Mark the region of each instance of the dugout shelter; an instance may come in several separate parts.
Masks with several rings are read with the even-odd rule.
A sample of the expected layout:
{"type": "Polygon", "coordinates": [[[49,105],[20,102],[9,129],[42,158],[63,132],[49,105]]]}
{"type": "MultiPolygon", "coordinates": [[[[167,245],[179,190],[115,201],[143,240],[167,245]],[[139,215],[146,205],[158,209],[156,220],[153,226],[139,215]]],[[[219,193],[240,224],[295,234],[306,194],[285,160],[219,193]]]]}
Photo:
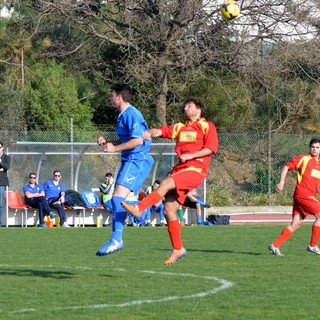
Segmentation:
{"type": "MultiPolygon", "coordinates": [[[[18,141],[11,144],[6,148],[6,152],[11,158],[11,165],[8,173],[10,186],[7,191],[19,191],[23,199],[22,187],[28,183],[28,176],[31,171],[37,173],[37,183],[42,184],[48,179],[52,179],[54,170],[60,170],[62,175],[61,182],[67,190],[69,189],[77,191],[80,193],[90,190],[96,190],[104,180],[105,173],[110,172],[116,176],[121,164],[120,153],[106,153],[102,151],[102,148],[95,143],[85,142],[34,142],[18,141]]],[[[170,142],[154,142],[151,147],[150,154],[154,157],[155,162],[151,173],[145,182],[143,188],[153,184],[156,179],[162,180],[168,173],[177,161],[175,150],[175,144],[170,142]]],[[[22,215],[13,214],[8,207],[8,201],[6,201],[5,220],[6,226],[14,226],[23,225],[30,226],[36,224],[36,214],[22,222],[22,215]]],[[[84,214],[83,225],[94,225],[96,222],[96,215],[103,213],[98,211],[90,215],[84,214]]],[[[198,191],[199,198],[205,200],[205,183],[198,191]]],[[[191,209],[186,216],[187,223],[192,223],[194,214],[191,209]]],[[[71,220],[67,222],[73,224],[71,220]]]]}

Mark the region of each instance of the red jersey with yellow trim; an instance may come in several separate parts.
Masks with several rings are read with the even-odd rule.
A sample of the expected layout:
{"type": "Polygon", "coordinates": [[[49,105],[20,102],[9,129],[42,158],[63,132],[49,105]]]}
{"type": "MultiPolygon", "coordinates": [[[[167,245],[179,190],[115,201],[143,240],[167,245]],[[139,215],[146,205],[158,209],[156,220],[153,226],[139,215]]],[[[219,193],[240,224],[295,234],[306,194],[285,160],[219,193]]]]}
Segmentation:
{"type": "Polygon", "coordinates": [[[291,170],[297,170],[297,182],[294,194],[294,197],[309,197],[311,196],[316,197],[319,188],[320,182],[320,163],[313,157],[309,154],[305,155],[300,155],[295,157],[286,163],[286,166],[291,170]]]}
{"type": "MultiPolygon", "coordinates": [[[[214,154],[218,151],[218,137],[215,125],[212,122],[206,121],[203,117],[195,121],[189,121],[185,124],[181,123],[177,123],[169,126],[160,127],[162,133],[161,137],[165,138],[174,139],[176,140],[176,152],[179,159],[182,154],[190,154],[205,148],[211,149],[214,154]]],[[[183,163],[178,163],[175,167],[175,169],[180,168],[188,168],[192,167],[199,172],[208,173],[211,155],[210,155],[189,160],[183,163]]]]}

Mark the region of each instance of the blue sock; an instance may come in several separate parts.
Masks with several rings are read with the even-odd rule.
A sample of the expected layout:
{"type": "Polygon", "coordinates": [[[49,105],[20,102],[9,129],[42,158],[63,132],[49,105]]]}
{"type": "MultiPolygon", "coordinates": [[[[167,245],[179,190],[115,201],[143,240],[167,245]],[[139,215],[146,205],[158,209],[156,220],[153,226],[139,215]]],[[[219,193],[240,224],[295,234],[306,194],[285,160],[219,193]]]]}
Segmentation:
{"type": "Polygon", "coordinates": [[[162,221],[160,222],[165,221],[164,210],[164,205],[162,204],[161,203],[159,209],[160,221],[162,221]]]}
{"type": "Polygon", "coordinates": [[[129,214],[129,218],[132,225],[134,225],[135,224],[134,217],[133,215],[129,214]]]}
{"type": "Polygon", "coordinates": [[[144,220],[150,221],[151,217],[151,207],[148,207],[145,211],[144,220]]]}
{"type": "Polygon", "coordinates": [[[142,212],[141,217],[144,221],[145,220],[147,215],[147,210],[146,210],[142,212]]]}
{"type": "Polygon", "coordinates": [[[146,224],[145,220],[141,217],[137,218],[137,221],[140,226],[145,226],[146,224]]]}
{"type": "Polygon", "coordinates": [[[202,206],[206,205],[205,204],[205,203],[198,199],[197,198],[196,203],[198,203],[202,206]]]}
{"type": "Polygon", "coordinates": [[[197,215],[197,223],[201,223],[201,215],[197,215]]]}
{"type": "Polygon", "coordinates": [[[112,204],[114,215],[114,219],[113,232],[111,238],[119,242],[122,241],[122,237],[124,228],[125,221],[127,216],[127,211],[122,208],[121,203],[121,202],[125,201],[125,198],[121,197],[113,196],[112,199],[112,204]]]}
{"type": "Polygon", "coordinates": [[[115,215],[113,212],[112,217],[112,235],[114,233],[115,229],[115,215]]]}

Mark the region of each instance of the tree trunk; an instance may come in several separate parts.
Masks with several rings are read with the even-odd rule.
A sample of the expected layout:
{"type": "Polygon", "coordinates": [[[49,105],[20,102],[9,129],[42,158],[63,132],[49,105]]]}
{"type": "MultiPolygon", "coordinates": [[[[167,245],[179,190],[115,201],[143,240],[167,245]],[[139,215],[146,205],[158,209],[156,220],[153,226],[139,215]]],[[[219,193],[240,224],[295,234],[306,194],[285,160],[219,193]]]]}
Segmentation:
{"type": "MultiPolygon", "coordinates": [[[[166,116],[167,101],[168,87],[167,70],[165,66],[159,66],[159,68],[157,80],[157,85],[158,89],[156,97],[156,126],[160,126],[167,125],[166,116]]],[[[160,59],[159,64],[161,64],[161,60],[160,59]]]]}
{"type": "Polygon", "coordinates": [[[21,85],[23,89],[24,87],[25,80],[24,69],[24,49],[22,45],[21,52],[21,67],[20,65],[21,71],[21,85]]]}

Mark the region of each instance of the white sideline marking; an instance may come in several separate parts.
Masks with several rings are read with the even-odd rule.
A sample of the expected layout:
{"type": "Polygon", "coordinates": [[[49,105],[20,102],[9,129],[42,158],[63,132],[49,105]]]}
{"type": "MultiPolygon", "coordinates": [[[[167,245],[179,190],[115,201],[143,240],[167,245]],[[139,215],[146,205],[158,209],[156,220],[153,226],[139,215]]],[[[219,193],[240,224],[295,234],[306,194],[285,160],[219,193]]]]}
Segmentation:
{"type": "MultiPolygon", "coordinates": [[[[122,308],[146,304],[155,303],[159,303],[182,299],[201,298],[209,295],[213,295],[219,292],[227,289],[232,287],[235,284],[231,282],[224,279],[211,276],[202,276],[194,274],[182,273],[163,272],[159,272],[147,270],[138,270],[137,272],[149,274],[153,274],[167,276],[173,276],[194,278],[198,278],[202,279],[209,280],[220,283],[219,287],[211,289],[210,290],[182,296],[169,296],[159,299],[135,300],[117,304],[97,304],[82,306],[78,306],[58,307],[48,309],[51,311],[84,310],[85,309],[96,309],[109,308],[113,307],[122,308]]],[[[98,271],[99,269],[81,266],[76,267],[60,266],[56,266],[51,265],[47,266],[41,266],[41,268],[55,268],[72,269],[89,270],[89,271],[93,270],[98,271]]],[[[16,314],[36,312],[40,311],[40,309],[34,308],[26,308],[24,309],[15,310],[7,312],[0,310],[0,314],[3,313],[16,314]]],[[[35,266],[27,265],[16,265],[13,267],[24,268],[35,268],[35,266]]],[[[118,268],[113,270],[117,272],[132,272],[132,270],[118,268]]],[[[0,263],[0,267],[10,267],[13,265],[1,264],[0,263]]],[[[105,271],[105,269],[100,269],[101,271],[105,271]]]]}

